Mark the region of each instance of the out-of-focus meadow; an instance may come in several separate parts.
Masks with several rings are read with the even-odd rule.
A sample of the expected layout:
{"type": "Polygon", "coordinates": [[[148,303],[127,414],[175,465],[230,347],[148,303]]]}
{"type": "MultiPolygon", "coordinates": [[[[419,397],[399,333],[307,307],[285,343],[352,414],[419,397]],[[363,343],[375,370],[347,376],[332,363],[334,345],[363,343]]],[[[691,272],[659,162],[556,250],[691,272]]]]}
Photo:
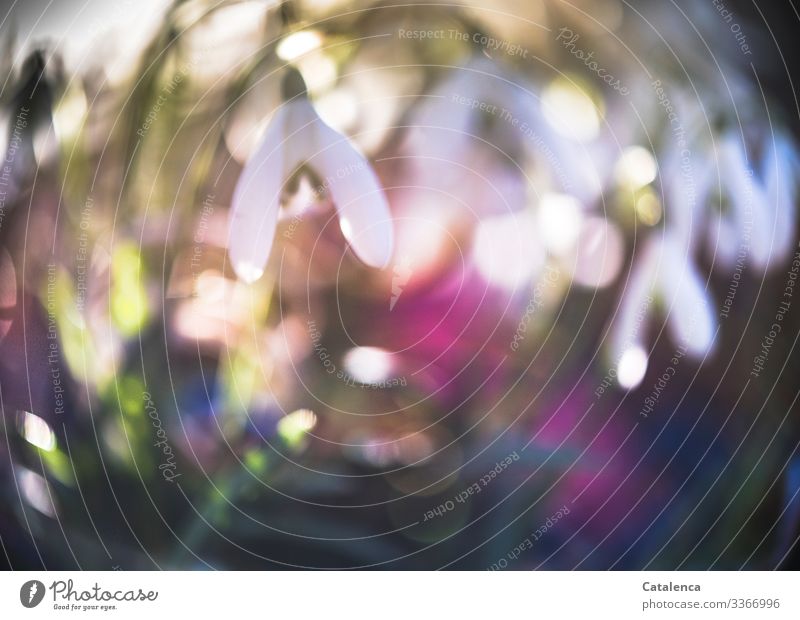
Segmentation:
{"type": "Polygon", "coordinates": [[[715,3],[575,1],[423,3],[112,0],[10,9],[0,29],[0,373],[0,557],[8,567],[34,569],[354,568],[587,569],[796,567],[800,527],[800,464],[797,396],[798,274],[796,101],[779,47],[763,22],[721,12],[715,3]],[[249,221],[231,215],[235,192],[244,192],[243,169],[271,149],[241,207],[249,221]],[[386,204],[391,221],[377,220],[373,208],[386,204]],[[358,202],[377,179],[381,195],[358,202]]]}

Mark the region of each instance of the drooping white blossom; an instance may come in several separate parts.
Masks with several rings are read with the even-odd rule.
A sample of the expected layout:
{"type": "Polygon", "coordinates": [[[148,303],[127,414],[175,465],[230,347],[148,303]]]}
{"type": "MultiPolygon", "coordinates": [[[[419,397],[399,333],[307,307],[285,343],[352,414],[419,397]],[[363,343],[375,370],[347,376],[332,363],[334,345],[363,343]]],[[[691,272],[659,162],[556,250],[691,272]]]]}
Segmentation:
{"type": "Polygon", "coordinates": [[[341,231],[358,258],[371,267],[383,268],[389,263],[393,250],[393,225],[387,202],[378,179],[369,163],[347,138],[334,130],[320,119],[302,88],[295,88],[285,104],[276,110],[257,149],[246,164],[234,191],[230,220],[229,239],[229,252],[236,275],[246,282],[253,282],[262,275],[269,256],[281,208],[281,198],[288,180],[302,166],[308,166],[321,181],[321,186],[314,193],[314,197],[324,194],[329,197],[337,209],[341,231]]]}
{"type": "Polygon", "coordinates": [[[761,270],[780,264],[787,256],[793,244],[798,176],[800,165],[796,151],[788,138],[778,130],[762,140],[761,155],[756,158],[746,146],[739,131],[730,129],[719,138],[712,156],[716,165],[711,172],[715,182],[705,187],[706,193],[700,196],[701,204],[709,213],[706,238],[714,259],[725,269],[732,269],[738,257],[743,257],[747,264],[761,270]],[[716,208],[719,200],[723,208],[716,208]]]}
{"type": "Polygon", "coordinates": [[[707,284],[694,262],[691,255],[686,252],[686,244],[671,229],[648,237],[634,259],[634,267],[623,291],[619,308],[614,320],[610,337],[611,359],[623,360],[628,351],[638,348],[647,349],[645,339],[657,309],[665,320],[673,342],[693,357],[700,357],[706,354],[713,346],[717,325],[707,284]]]}

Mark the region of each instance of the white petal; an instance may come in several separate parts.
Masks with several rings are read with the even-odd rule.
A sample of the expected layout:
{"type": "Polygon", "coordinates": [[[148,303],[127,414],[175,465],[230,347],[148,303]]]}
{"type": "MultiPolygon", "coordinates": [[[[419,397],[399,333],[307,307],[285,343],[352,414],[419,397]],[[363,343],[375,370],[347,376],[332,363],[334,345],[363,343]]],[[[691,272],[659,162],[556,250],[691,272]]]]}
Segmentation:
{"type": "Polygon", "coordinates": [[[460,160],[468,141],[472,139],[468,135],[476,133],[474,125],[477,115],[470,106],[459,103],[454,97],[461,97],[467,99],[474,96],[475,86],[481,76],[477,76],[472,72],[458,69],[456,75],[445,80],[422,104],[412,119],[413,130],[411,134],[411,146],[421,150],[416,154],[450,160],[460,160]]]}
{"type": "Polygon", "coordinates": [[[298,97],[284,106],[285,116],[283,126],[283,166],[287,179],[301,165],[313,157],[318,149],[316,144],[317,126],[321,121],[313,107],[306,97],[298,97]]]}
{"type": "Polygon", "coordinates": [[[656,273],[659,258],[660,244],[657,237],[652,237],[645,242],[643,249],[635,256],[633,270],[625,286],[610,337],[611,356],[614,361],[620,361],[625,352],[643,342],[648,318],[652,310],[655,295],[656,273]]]}
{"type": "Polygon", "coordinates": [[[667,233],[662,242],[662,254],[659,267],[660,294],[664,301],[669,326],[673,336],[680,346],[685,346],[690,355],[699,356],[705,354],[712,346],[716,328],[716,324],[711,306],[710,297],[703,280],[690,255],[686,253],[682,243],[667,233]]]}
{"type": "Polygon", "coordinates": [[[775,135],[775,149],[768,148],[765,155],[764,174],[767,197],[770,209],[775,219],[775,232],[773,240],[773,254],[776,264],[787,257],[793,246],[795,228],[796,224],[797,178],[800,173],[800,163],[796,152],[789,139],[782,135],[775,135]]]}
{"type": "Polygon", "coordinates": [[[715,264],[720,265],[729,271],[733,271],[740,249],[739,232],[731,218],[727,217],[723,217],[718,214],[714,214],[709,222],[708,235],[708,250],[712,257],[715,264]]]}
{"type": "Polygon", "coordinates": [[[726,187],[726,194],[733,208],[733,222],[738,230],[740,242],[748,226],[750,230],[750,257],[755,266],[763,268],[768,264],[771,253],[774,219],[771,215],[769,205],[760,182],[756,179],[752,169],[748,164],[740,136],[736,132],[732,132],[722,138],[720,159],[721,169],[726,187]]]}
{"type": "Polygon", "coordinates": [[[671,148],[669,153],[665,158],[665,167],[661,174],[661,182],[668,196],[669,209],[666,214],[667,222],[681,239],[685,239],[689,251],[693,251],[697,244],[704,229],[706,215],[714,187],[719,184],[718,174],[719,168],[711,164],[704,163],[701,158],[694,158],[687,164],[679,148],[671,148]]]}
{"type": "Polygon", "coordinates": [[[245,166],[237,182],[233,197],[229,226],[228,250],[236,275],[244,281],[250,283],[261,277],[268,259],[273,241],[280,205],[280,200],[284,176],[283,131],[286,108],[277,110],[265,132],[264,138],[254,154],[245,166]]]}
{"type": "Polygon", "coordinates": [[[309,161],[321,175],[326,189],[329,193],[339,214],[340,227],[344,236],[359,259],[371,267],[384,268],[389,264],[393,251],[393,226],[391,216],[385,196],[372,167],[347,139],[320,120],[316,121],[317,143],[318,151],[309,161]]]}

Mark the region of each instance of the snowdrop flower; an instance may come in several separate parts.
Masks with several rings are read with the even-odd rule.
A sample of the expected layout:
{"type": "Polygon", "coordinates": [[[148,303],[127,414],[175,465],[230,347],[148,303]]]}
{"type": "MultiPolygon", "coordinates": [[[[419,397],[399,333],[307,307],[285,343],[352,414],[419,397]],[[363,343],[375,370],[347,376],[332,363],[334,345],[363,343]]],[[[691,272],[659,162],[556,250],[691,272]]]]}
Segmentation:
{"type": "Polygon", "coordinates": [[[269,256],[281,207],[281,196],[286,183],[300,167],[307,166],[322,181],[314,197],[322,193],[329,197],[337,209],[341,231],[358,258],[371,267],[384,268],[389,263],[393,250],[393,227],[387,202],[376,176],[370,165],[348,140],[321,120],[308,99],[304,82],[297,70],[289,69],[282,83],[284,104],[276,111],[267,128],[261,143],[245,166],[234,191],[229,229],[229,253],[237,276],[249,284],[261,277],[269,256]]]}
{"type": "MultiPolygon", "coordinates": [[[[752,265],[759,269],[778,264],[787,257],[792,247],[795,224],[795,203],[797,196],[797,176],[800,172],[800,161],[790,140],[780,133],[764,138],[763,156],[752,164],[748,159],[748,152],[738,131],[730,130],[720,138],[715,152],[719,173],[719,198],[710,194],[704,197],[705,207],[713,199],[721,199],[728,208],[712,214],[708,224],[708,242],[715,255],[715,259],[728,269],[732,269],[738,256],[747,255],[752,265]]],[[[706,190],[714,190],[714,183],[706,190]]]]}
{"type": "Polygon", "coordinates": [[[519,167],[523,138],[512,126],[510,119],[519,118],[526,110],[521,104],[522,91],[515,83],[516,79],[485,58],[471,58],[464,66],[454,70],[428,95],[411,115],[405,150],[410,159],[410,175],[417,187],[439,189],[445,196],[451,198],[453,207],[459,209],[466,206],[479,214],[515,211],[524,207],[526,199],[526,181],[519,167]],[[509,113],[508,118],[502,116],[504,109],[509,113]]]}
{"type": "Polygon", "coordinates": [[[587,147],[559,134],[547,120],[537,87],[524,76],[505,69],[482,55],[475,55],[445,78],[425,99],[409,119],[411,127],[406,146],[413,163],[412,174],[419,185],[442,189],[476,210],[493,212],[516,210],[525,207],[529,184],[540,190],[572,193],[586,204],[599,197],[605,172],[600,170],[608,158],[597,156],[587,147]]]}
{"type": "Polygon", "coordinates": [[[764,139],[764,144],[755,149],[747,149],[738,130],[727,130],[712,147],[710,143],[694,157],[681,156],[675,148],[663,158],[666,162],[662,182],[666,194],[671,224],[680,231],[680,237],[687,241],[687,251],[691,252],[704,244],[712,253],[715,262],[730,271],[741,260],[763,271],[770,265],[777,265],[787,257],[792,247],[795,224],[795,204],[797,197],[797,177],[800,172],[800,159],[790,139],[780,132],[764,139]],[[764,154],[757,160],[747,159],[750,150],[764,154]]]}
{"type": "Polygon", "coordinates": [[[647,320],[656,306],[664,309],[671,335],[688,354],[697,357],[712,349],[716,326],[709,293],[692,257],[700,244],[706,241],[714,251],[716,261],[730,270],[743,251],[754,266],[761,269],[778,264],[788,256],[793,249],[800,159],[790,139],[781,131],[766,137],[755,166],[748,164],[748,154],[739,132],[730,130],[722,134],[715,145],[698,152],[708,156],[685,159],[676,148],[665,154],[662,180],[669,209],[665,231],[650,237],[635,258],[633,270],[612,328],[610,345],[612,357],[621,367],[633,359],[640,365],[647,320]],[[729,207],[721,212],[711,212],[715,200],[721,200],[729,207]]]}
{"type": "Polygon", "coordinates": [[[747,262],[760,269],[779,264],[791,251],[796,220],[795,203],[798,196],[798,176],[800,172],[800,158],[790,139],[780,132],[764,137],[762,145],[754,149],[747,149],[738,130],[727,130],[714,144],[695,138],[701,145],[692,156],[673,145],[662,156],[661,183],[668,207],[667,223],[683,243],[686,254],[692,254],[703,245],[710,250],[716,263],[730,271],[743,256],[747,262]],[[748,154],[751,150],[762,155],[749,161],[748,154]]]}
{"type": "Polygon", "coordinates": [[[663,309],[671,336],[681,349],[693,357],[700,357],[712,348],[716,327],[716,323],[711,305],[711,299],[700,273],[686,250],[686,244],[674,230],[666,229],[661,236],[655,234],[645,241],[643,249],[634,259],[634,266],[611,330],[610,343],[612,359],[619,361],[625,360],[630,352],[642,349],[648,321],[656,307],[663,309]]]}

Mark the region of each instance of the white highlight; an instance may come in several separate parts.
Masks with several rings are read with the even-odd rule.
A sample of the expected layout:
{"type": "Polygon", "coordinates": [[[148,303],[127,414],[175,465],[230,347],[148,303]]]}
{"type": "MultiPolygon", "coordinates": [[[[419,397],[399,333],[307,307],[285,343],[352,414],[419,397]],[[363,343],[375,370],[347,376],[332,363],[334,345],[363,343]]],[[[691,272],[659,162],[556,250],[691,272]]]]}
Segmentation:
{"type": "Polygon", "coordinates": [[[477,229],[473,249],[473,257],[477,270],[491,284],[511,290],[515,290],[530,283],[543,266],[545,259],[544,250],[535,232],[535,215],[531,210],[486,218],[481,221],[477,229]]]}
{"type": "Polygon", "coordinates": [[[322,39],[319,33],[313,30],[304,30],[290,34],[281,41],[277,48],[276,52],[279,58],[286,61],[291,61],[304,55],[320,47],[322,43],[322,39]]]}
{"type": "Polygon", "coordinates": [[[545,194],[542,198],[538,212],[538,223],[543,241],[548,250],[559,255],[567,253],[574,245],[579,235],[582,219],[581,205],[575,198],[564,194],[545,194]]]}
{"type": "Polygon", "coordinates": [[[643,187],[655,180],[657,172],[657,167],[656,162],[651,153],[643,147],[637,145],[625,149],[622,155],[616,164],[615,173],[617,180],[621,183],[636,189],[643,187]]]}
{"type": "Polygon", "coordinates": [[[390,353],[382,348],[365,346],[352,348],[344,356],[344,364],[347,371],[354,379],[365,384],[375,384],[384,381],[388,378],[392,368],[390,353]]]}
{"type": "Polygon", "coordinates": [[[543,110],[545,117],[555,130],[567,137],[577,141],[588,141],[596,137],[599,131],[600,120],[597,108],[589,95],[582,88],[565,78],[557,78],[547,86],[542,96],[543,110]]]}
{"type": "Polygon", "coordinates": [[[56,445],[55,435],[48,424],[40,417],[34,414],[27,412],[23,412],[22,431],[23,437],[31,444],[43,450],[50,451],[54,449],[56,445]]]}
{"type": "Polygon", "coordinates": [[[648,365],[648,358],[646,353],[640,346],[635,346],[626,350],[622,355],[619,361],[617,369],[617,378],[621,387],[627,389],[632,389],[638,386],[644,378],[648,365]]]}

